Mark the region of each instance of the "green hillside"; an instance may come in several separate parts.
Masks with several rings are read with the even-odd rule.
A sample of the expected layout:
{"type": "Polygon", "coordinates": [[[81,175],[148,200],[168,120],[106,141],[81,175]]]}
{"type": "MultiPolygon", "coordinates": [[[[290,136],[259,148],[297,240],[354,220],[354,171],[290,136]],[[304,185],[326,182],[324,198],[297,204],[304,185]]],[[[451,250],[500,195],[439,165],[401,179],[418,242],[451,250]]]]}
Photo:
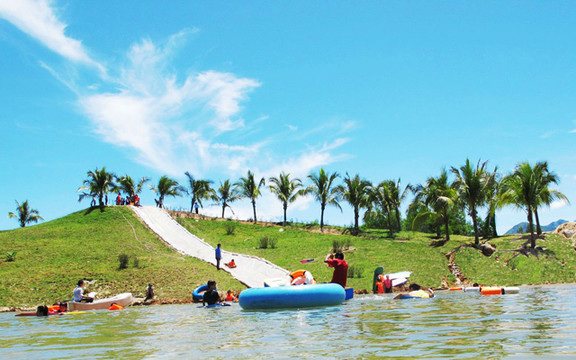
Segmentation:
{"type": "MultiPolygon", "coordinates": [[[[241,290],[246,288],[224,272],[219,272],[212,266],[198,260],[180,255],[155,236],[126,207],[109,207],[102,211],[81,211],[59,219],[27,228],[0,232],[0,306],[14,306],[29,307],[69,299],[77,281],[82,278],[93,282],[86,290],[99,292],[101,296],[131,291],[135,296],[143,296],[148,281],[155,284],[157,296],[162,299],[189,299],[192,289],[210,279],[216,279],[221,290],[241,290]],[[127,269],[119,270],[118,254],[127,254],[130,259],[127,269]],[[16,251],[16,261],[7,261],[4,253],[16,251]]],[[[380,264],[389,272],[408,270],[414,272],[411,280],[426,286],[438,287],[456,282],[448,267],[447,253],[474,240],[463,236],[454,236],[450,242],[441,246],[433,246],[436,240],[430,234],[402,232],[389,239],[385,231],[371,230],[359,236],[322,234],[304,229],[305,225],[287,227],[239,222],[178,218],[179,222],[212,245],[222,243],[224,250],[260,256],[289,270],[309,269],[319,282],[330,281],[332,271],[323,262],[325,255],[331,251],[334,240],[354,248],[346,253],[346,259],[356,275],[348,284],[356,289],[371,289],[373,269],[380,264]],[[275,248],[260,249],[260,240],[265,237],[276,242],[275,248]],[[314,262],[302,264],[298,261],[314,257],[314,262]]],[[[538,240],[537,245],[544,248],[537,255],[526,256],[516,252],[526,240],[508,236],[489,241],[499,250],[488,258],[478,250],[463,246],[456,253],[454,261],[469,281],[489,285],[509,285],[575,282],[576,254],[571,241],[551,234],[546,240],[538,240]]]]}
{"type": "Polygon", "coordinates": [[[154,283],[157,296],[163,299],[180,299],[191,298],[191,290],[210,279],[215,279],[222,290],[230,288],[240,290],[246,288],[226,273],[216,271],[215,267],[198,260],[180,255],[153,234],[126,207],[107,207],[102,213],[99,209],[92,211],[80,211],[59,219],[30,227],[0,232],[0,306],[33,306],[71,299],[73,289],[80,278],[95,282],[87,287],[87,291],[98,291],[101,297],[122,292],[131,292],[136,296],[143,296],[146,286],[150,282],[154,283]],[[127,254],[129,258],[128,268],[119,271],[119,254],[127,254]],[[5,260],[5,252],[16,251],[16,259],[12,263],[5,260]]]}

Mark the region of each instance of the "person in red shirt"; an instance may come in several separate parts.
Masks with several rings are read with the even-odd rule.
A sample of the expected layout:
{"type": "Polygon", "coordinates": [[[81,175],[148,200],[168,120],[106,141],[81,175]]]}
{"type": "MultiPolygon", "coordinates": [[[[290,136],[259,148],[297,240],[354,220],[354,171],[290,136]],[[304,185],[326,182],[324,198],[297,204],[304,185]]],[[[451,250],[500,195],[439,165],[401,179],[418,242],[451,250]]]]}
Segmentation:
{"type": "Polygon", "coordinates": [[[330,282],[339,284],[345,288],[347,280],[348,265],[344,258],[344,254],[340,252],[335,253],[337,254],[329,254],[326,256],[325,263],[330,267],[334,268],[334,271],[332,279],[330,282]]]}

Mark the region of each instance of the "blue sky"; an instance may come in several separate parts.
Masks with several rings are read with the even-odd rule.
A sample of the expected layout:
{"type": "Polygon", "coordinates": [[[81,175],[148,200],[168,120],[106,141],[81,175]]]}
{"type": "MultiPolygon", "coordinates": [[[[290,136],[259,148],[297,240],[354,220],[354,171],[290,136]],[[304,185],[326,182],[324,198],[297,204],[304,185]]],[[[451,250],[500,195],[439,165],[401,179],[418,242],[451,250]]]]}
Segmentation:
{"type": "MultiPolygon", "coordinates": [[[[519,162],[547,160],[562,181],[557,188],[574,201],[576,197],[576,70],[573,40],[576,33],[576,2],[365,2],[321,1],[317,2],[171,1],[74,2],[70,1],[0,0],[0,94],[1,152],[0,230],[19,225],[6,214],[15,209],[15,200],[28,200],[48,221],[86,207],[89,202],[79,203],[77,190],[89,170],[104,166],[119,175],[148,176],[155,182],[165,174],[184,182],[184,172],[219,182],[228,178],[235,181],[249,169],[267,178],[284,171],[301,178],[322,167],[330,171],[356,173],[373,182],[401,178],[403,184],[424,182],[428,176],[437,176],[443,167],[461,166],[467,158],[487,160],[506,174],[519,162]]],[[[300,220],[319,219],[319,205],[304,197],[288,208],[288,218],[300,220]]],[[[281,215],[281,205],[267,192],[258,202],[259,218],[276,221],[281,215]]],[[[540,214],[544,224],[560,218],[576,220],[572,206],[558,202],[540,214]]],[[[507,208],[497,214],[500,232],[525,219],[523,211],[507,208]]],[[[350,208],[344,203],[342,212],[330,208],[325,216],[328,223],[347,225],[353,221],[350,208]]],[[[248,201],[233,204],[236,217],[250,217],[248,201]]],[[[169,207],[189,207],[189,198],[167,200],[169,207]]],[[[153,204],[154,194],[147,188],[142,195],[143,203],[153,204]]],[[[207,207],[204,211],[215,215],[219,210],[207,207]]]]}

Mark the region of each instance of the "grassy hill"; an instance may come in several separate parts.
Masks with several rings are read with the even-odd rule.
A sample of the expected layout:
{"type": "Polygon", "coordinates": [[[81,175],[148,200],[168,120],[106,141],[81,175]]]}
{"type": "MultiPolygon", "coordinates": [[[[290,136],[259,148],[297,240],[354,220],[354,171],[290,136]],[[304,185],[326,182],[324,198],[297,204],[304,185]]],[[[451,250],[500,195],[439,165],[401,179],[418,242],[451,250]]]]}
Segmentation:
{"type": "Polygon", "coordinates": [[[101,297],[122,292],[131,292],[137,296],[143,296],[148,282],[154,283],[157,296],[164,299],[169,298],[183,299],[191,297],[191,290],[210,279],[215,279],[222,290],[230,288],[240,290],[245,287],[223,272],[216,271],[215,267],[198,260],[180,255],[153,234],[126,207],[108,207],[102,212],[98,209],[91,211],[80,211],[59,219],[30,227],[0,232],[0,306],[33,306],[71,299],[73,289],[80,278],[95,282],[87,287],[87,291],[98,291],[101,297]],[[127,254],[129,258],[128,268],[119,271],[119,254],[127,254]],[[4,254],[16,250],[16,261],[6,262],[4,254]]]}
{"type": "MultiPolygon", "coordinates": [[[[59,219],[27,228],[0,232],[0,306],[17,306],[28,307],[70,299],[75,283],[82,278],[93,282],[86,290],[98,292],[103,296],[129,291],[138,296],[143,296],[148,281],[155,284],[157,296],[163,299],[187,299],[194,288],[210,279],[215,279],[220,289],[243,290],[244,286],[224,272],[218,272],[213,266],[192,258],[180,255],[153,234],[126,207],[109,207],[102,211],[81,211],[59,219]],[[118,254],[127,254],[130,260],[127,269],[119,270],[118,254]],[[4,253],[16,250],[16,261],[5,261],[4,253]]],[[[358,237],[347,235],[321,234],[301,224],[293,227],[283,227],[267,224],[179,218],[179,222],[212,245],[222,243],[225,250],[260,256],[290,270],[309,269],[319,282],[330,281],[332,271],[323,262],[325,255],[330,252],[335,241],[356,249],[346,252],[346,259],[355,275],[348,284],[356,289],[371,289],[373,269],[380,264],[389,272],[408,270],[414,272],[411,280],[426,286],[438,287],[456,282],[448,267],[447,253],[458,247],[453,260],[470,281],[488,285],[509,285],[575,282],[576,253],[571,242],[556,235],[549,235],[546,240],[538,240],[537,245],[545,248],[537,255],[525,256],[516,251],[525,243],[526,239],[508,236],[489,241],[499,250],[489,258],[476,249],[461,246],[473,242],[470,237],[456,236],[448,243],[441,245],[429,233],[403,232],[390,239],[385,231],[371,230],[358,237]],[[276,242],[275,248],[259,249],[263,237],[276,242]],[[302,264],[298,261],[314,257],[314,262],[302,264]]]]}

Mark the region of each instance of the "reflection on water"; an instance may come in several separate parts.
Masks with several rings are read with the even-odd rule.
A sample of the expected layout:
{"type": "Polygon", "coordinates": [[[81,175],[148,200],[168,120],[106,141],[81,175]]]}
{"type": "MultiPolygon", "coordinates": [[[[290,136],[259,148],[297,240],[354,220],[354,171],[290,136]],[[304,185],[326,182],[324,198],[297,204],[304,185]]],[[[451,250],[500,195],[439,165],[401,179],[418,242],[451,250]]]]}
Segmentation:
{"type": "Polygon", "coordinates": [[[80,357],[137,359],[144,358],[175,358],[182,355],[188,358],[251,358],[310,359],[325,356],[336,358],[387,358],[410,357],[443,358],[483,358],[576,356],[576,309],[572,306],[576,293],[576,285],[563,286],[523,287],[520,294],[484,297],[477,293],[441,292],[433,299],[392,300],[390,296],[370,295],[360,296],[339,307],[294,311],[256,312],[243,311],[236,305],[224,308],[206,309],[191,305],[136,307],[117,312],[100,311],[92,314],[43,318],[16,318],[13,313],[0,314],[0,359],[76,359],[80,357]]]}

